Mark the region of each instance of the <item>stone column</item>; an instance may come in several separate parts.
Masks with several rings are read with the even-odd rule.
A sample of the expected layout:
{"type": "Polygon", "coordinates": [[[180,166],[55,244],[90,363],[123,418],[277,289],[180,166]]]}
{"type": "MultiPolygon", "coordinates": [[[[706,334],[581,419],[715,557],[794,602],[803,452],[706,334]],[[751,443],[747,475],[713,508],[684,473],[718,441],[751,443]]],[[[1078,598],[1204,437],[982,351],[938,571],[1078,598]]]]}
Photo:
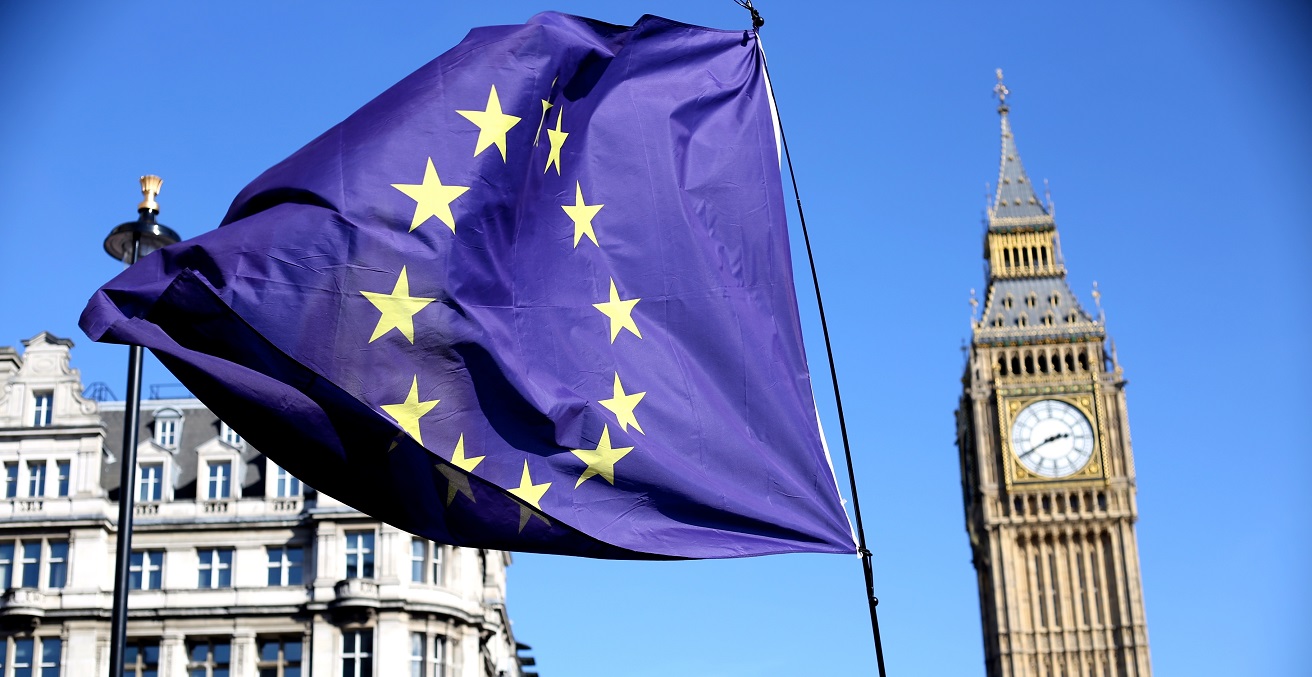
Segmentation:
{"type": "Polygon", "coordinates": [[[185,643],[185,635],[179,631],[166,631],[160,634],[160,677],[186,677],[188,658],[185,643]]]}
{"type": "Polygon", "coordinates": [[[233,638],[230,671],[231,677],[257,677],[257,651],[255,633],[250,630],[239,630],[234,633],[233,638]]]}

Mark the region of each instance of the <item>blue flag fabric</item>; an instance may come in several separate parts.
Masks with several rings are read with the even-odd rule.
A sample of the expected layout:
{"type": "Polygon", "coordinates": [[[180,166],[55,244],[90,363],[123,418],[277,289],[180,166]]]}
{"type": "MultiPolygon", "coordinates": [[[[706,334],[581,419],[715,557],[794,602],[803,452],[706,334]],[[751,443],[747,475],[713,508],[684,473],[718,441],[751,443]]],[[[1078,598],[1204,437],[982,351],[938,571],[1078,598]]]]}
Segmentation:
{"type": "Polygon", "coordinates": [[[712,558],[791,552],[855,552],[855,544],[818,429],[795,300],[771,103],[752,34],[688,26],[649,15],[630,28],[547,12],[521,26],[483,27],[258,178],[238,195],[220,228],[146,257],[93,295],[80,324],[94,340],[145,345],[207,405],[276,463],[339,500],[418,535],[458,545],[612,558],[712,558]]]}

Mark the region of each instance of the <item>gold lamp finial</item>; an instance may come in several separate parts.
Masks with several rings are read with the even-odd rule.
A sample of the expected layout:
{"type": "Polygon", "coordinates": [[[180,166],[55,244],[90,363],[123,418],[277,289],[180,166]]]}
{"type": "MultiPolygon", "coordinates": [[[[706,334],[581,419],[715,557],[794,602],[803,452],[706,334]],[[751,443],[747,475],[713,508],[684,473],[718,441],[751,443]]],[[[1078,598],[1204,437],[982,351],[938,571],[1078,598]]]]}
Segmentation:
{"type": "Polygon", "coordinates": [[[139,178],[142,193],[144,197],[143,201],[138,205],[138,209],[146,209],[158,212],[160,207],[155,198],[160,192],[162,185],[162,178],[156,175],[146,175],[139,178]]]}

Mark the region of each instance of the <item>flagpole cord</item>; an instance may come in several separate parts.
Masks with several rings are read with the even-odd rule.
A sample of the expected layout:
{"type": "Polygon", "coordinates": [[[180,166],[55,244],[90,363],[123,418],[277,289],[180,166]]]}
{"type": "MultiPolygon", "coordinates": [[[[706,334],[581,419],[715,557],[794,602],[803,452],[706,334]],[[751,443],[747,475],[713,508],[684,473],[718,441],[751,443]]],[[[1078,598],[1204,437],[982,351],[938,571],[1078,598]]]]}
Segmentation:
{"type": "MultiPolygon", "coordinates": [[[[877,614],[878,599],[874,593],[874,583],[872,553],[867,547],[850,447],[833,351],[812,248],[793,165],[782,121],[782,117],[772,95],[772,103],[779,126],[779,133],[795,197],[802,232],[815,293],[838,415],[841,438],[849,479],[858,539],[858,554],[861,560],[872,627],[879,677],[886,677],[881,637],[877,614]]],[[[765,22],[750,0],[734,0],[737,4],[750,12],[758,51],[767,85],[773,89],[763,48],[760,40],[759,29],[765,22]]]]}

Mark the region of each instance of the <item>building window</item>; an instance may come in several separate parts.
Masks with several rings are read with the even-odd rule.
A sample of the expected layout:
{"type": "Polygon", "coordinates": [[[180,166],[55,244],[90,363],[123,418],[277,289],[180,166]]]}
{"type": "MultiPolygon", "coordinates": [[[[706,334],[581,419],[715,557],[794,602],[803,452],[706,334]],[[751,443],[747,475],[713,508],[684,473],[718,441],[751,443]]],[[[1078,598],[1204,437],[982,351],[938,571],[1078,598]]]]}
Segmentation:
{"type": "Polygon", "coordinates": [[[175,417],[167,417],[165,418],[157,418],[154,423],[154,442],[165,449],[173,449],[177,448],[178,438],[179,419],[175,417]]]}
{"type": "Polygon", "coordinates": [[[280,586],[301,585],[303,581],[303,549],[299,547],[271,546],[267,548],[268,560],[268,577],[267,582],[269,586],[280,586]]]}
{"type": "Polygon", "coordinates": [[[30,497],[38,497],[43,496],[45,492],[46,463],[43,459],[42,461],[30,461],[27,463],[28,481],[28,491],[27,495],[30,497]]]}
{"type": "Polygon", "coordinates": [[[346,578],[372,578],[374,574],[374,543],[375,535],[373,531],[349,531],[345,533],[346,545],[346,578]]]}
{"type": "Polygon", "coordinates": [[[161,588],[162,576],[163,550],[146,550],[144,551],[134,551],[130,556],[129,579],[129,589],[136,590],[156,590],[161,588]]]}
{"type": "Polygon", "coordinates": [[[16,587],[31,588],[37,588],[39,584],[40,560],[42,545],[41,541],[25,541],[20,544],[19,552],[21,553],[15,577],[16,587]]]}
{"type": "Polygon", "coordinates": [[[220,438],[222,442],[231,446],[239,448],[243,447],[243,441],[240,435],[227,424],[221,421],[220,424],[220,438]]]}
{"type": "Polygon", "coordinates": [[[61,670],[62,640],[57,637],[31,637],[21,638],[12,636],[8,639],[0,638],[0,675],[19,677],[59,677],[61,670]]]}
{"type": "Polygon", "coordinates": [[[229,548],[222,549],[199,549],[198,587],[203,589],[226,588],[231,587],[231,581],[233,549],[229,548]]]}
{"type": "Polygon", "coordinates": [[[418,538],[412,538],[411,557],[411,582],[428,583],[439,585],[443,584],[444,554],[442,545],[418,538]]]}
{"type": "Polygon", "coordinates": [[[4,498],[16,498],[19,480],[18,474],[19,470],[19,466],[17,462],[4,462],[4,498]]]}
{"type": "Polygon", "coordinates": [[[342,677],[372,677],[372,646],[373,638],[371,630],[343,631],[342,677]]]}
{"type": "Polygon", "coordinates": [[[11,588],[11,580],[14,569],[14,562],[15,546],[14,542],[0,542],[0,590],[11,588]]]}
{"type": "Polygon", "coordinates": [[[275,465],[274,479],[275,479],[274,495],[278,498],[289,498],[300,497],[303,493],[301,481],[285,469],[275,465]]]}
{"type": "Polygon", "coordinates": [[[157,463],[139,464],[137,475],[137,502],[158,502],[162,500],[162,488],[163,464],[157,463]]]}
{"type": "Polygon", "coordinates": [[[0,590],[11,588],[63,588],[66,583],[68,552],[68,540],[34,539],[0,541],[0,590]],[[44,583],[41,576],[43,565],[46,571],[44,583]]]}
{"type": "Polygon", "coordinates": [[[259,641],[258,669],[259,677],[301,677],[302,657],[302,639],[266,638],[261,637],[259,641]]]}
{"type": "Polygon", "coordinates": [[[232,462],[209,462],[208,467],[206,497],[210,500],[221,500],[230,498],[231,493],[232,462]]]}
{"type": "Polygon", "coordinates": [[[188,677],[228,677],[229,673],[231,652],[229,640],[224,639],[216,640],[193,640],[188,642],[188,658],[187,673],[188,677]]]}
{"type": "Polygon", "coordinates": [[[66,497],[69,495],[71,471],[71,462],[67,460],[58,460],[55,462],[56,470],[56,488],[58,497],[66,497]]]}
{"type": "Polygon", "coordinates": [[[61,589],[66,585],[67,576],[69,545],[67,541],[60,540],[48,542],[48,554],[46,567],[47,573],[47,587],[53,589],[61,589]]]}
{"type": "Polygon", "coordinates": [[[52,425],[53,403],[53,392],[34,392],[34,413],[33,426],[38,427],[46,427],[52,425]]]}
{"type": "Polygon", "coordinates": [[[411,677],[446,677],[446,650],[445,637],[438,635],[430,636],[421,632],[411,632],[411,677]]]}
{"type": "Polygon", "coordinates": [[[157,642],[135,642],[126,644],[124,652],[124,677],[156,677],[159,673],[159,647],[157,642]]]}

